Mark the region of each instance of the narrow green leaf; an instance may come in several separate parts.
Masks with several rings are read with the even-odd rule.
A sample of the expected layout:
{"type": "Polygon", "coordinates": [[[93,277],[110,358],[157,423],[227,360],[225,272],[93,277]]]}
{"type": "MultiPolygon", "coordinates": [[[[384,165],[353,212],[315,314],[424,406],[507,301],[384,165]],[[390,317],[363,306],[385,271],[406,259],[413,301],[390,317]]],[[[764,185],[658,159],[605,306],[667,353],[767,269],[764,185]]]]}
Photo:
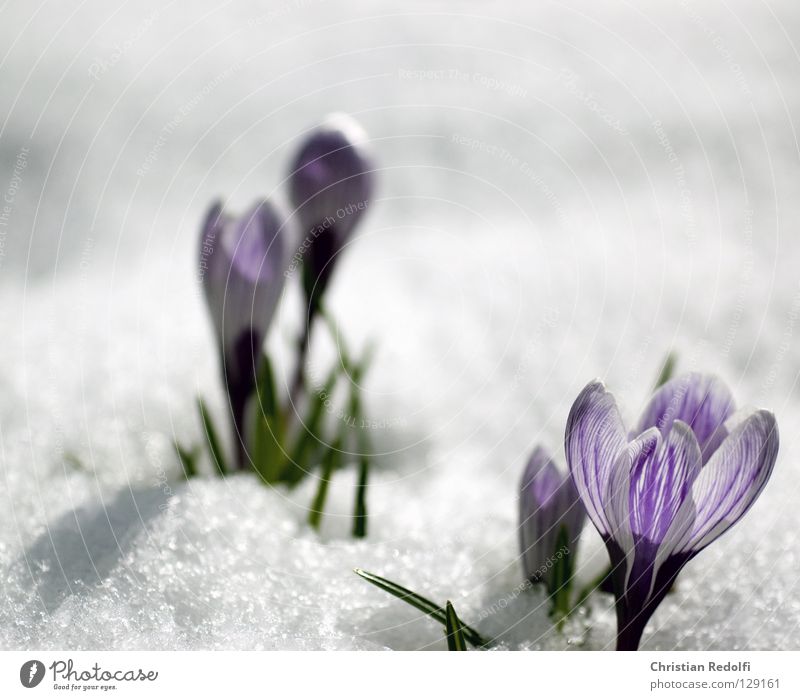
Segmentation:
{"type": "MultiPolygon", "coordinates": [[[[447,626],[446,610],[428,599],[384,578],[356,568],[355,573],[377,587],[404,601],[413,607],[428,615],[441,624],[447,626]]],[[[480,635],[477,631],[462,622],[461,628],[464,638],[476,647],[487,647],[492,643],[480,635]]]]}
{"type": "MultiPolygon", "coordinates": [[[[363,406],[361,398],[361,385],[372,358],[372,346],[369,346],[358,362],[348,364],[344,369],[350,381],[350,392],[347,421],[345,421],[350,427],[359,429],[359,438],[357,442],[362,443],[366,434],[359,424],[363,416],[363,406]]],[[[362,447],[359,443],[359,449],[362,447]]]]}
{"type": "Polygon", "coordinates": [[[340,449],[340,444],[337,439],[329,448],[324,457],[322,464],[322,470],[317,491],[310,510],[308,522],[311,527],[318,530],[320,526],[329,488],[330,481],[335,470],[338,468],[341,454],[340,449]]]}
{"type": "Polygon", "coordinates": [[[197,468],[196,464],[197,460],[197,449],[195,448],[189,450],[185,448],[176,440],[174,442],[174,446],[177,453],[184,472],[184,478],[189,479],[195,477],[197,474],[197,468]]]}
{"type": "Polygon", "coordinates": [[[323,444],[323,440],[319,437],[325,409],[325,402],[330,399],[338,377],[338,367],[334,367],[329,373],[324,384],[321,389],[314,389],[314,395],[310,399],[310,411],[304,423],[299,426],[299,432],[289,453],[290,461],[282,480],[290,484],[296,484],[307,476],[312,467],[316,455],[323,444]]]}
{"type": "Polygon", "coordinates": [[[198,397],[197,401],[200,414],[203,425],[208,447],[214,464],[220,476],[224,476],[229,473],[220,444],[217,433],[212,420],[205,404],[202,398],[198,397]]]}
{"type": "Polygon", "coordinates": [[[322,307],[320,310],[321,317],[327,328],[333,342],[337,348],[343,367],[347,370],[351,364],[351,360],[349,351],[342,335],[339,330],[338,325],[327,307],[322,307]]]}
{"type": "Polygon", "coordinates": [[[448,651],[467,651],[466,643],[463,632],[462,625],[451,602],[448,600],[446,603],[446,630],[448,646],[448,651]]]}
{"type": "Polygon", "coordinates": [[[267,354],[263,354],[257,387],[257,403],[254,417],[252,454],[255,469],[266,483],[274,483],[279,482],[287,464],[282,445],[283,441],[284,421],[279,404],[271,361],[267,354]]]}
{"type": "Polygon", "coordinates": [[[257,396],[261,414],[269,416],[275,416],[278,410],[278,401],[274,376],[274,372],[270,358],[267,353],[263,353],[257,386],[257,396]]]}
{"type": "Polygon", "coordinates": [[[367,429],[363,424],[364,414],[360,391],[360,383],[370,361],[370,353],[365,353],[358,364],[354,367],[352,375],[350,406],[350,412],[353,422],[353,428],[358,431],[356,442],[356,450],[359,456],[359,466],[355,499],[353,530],[352,534],[354,538],[364,538],[367,534],[367,489],[370,467],[370,448],[367,429]]]}
{"type": "Polygon", "coordinates": [[[359,462],[359,469],[354,511],[354,518],[352,536],[355,538],[365,538],[367,535],[367,523],[368,515],[366,498],[370,464],[369,459],[367,455],[361,455],[359,462]]]}
{"type": "Polygon", "coordinates": [[[656,381],[654,388],[658,388],[671,379],[673,375],[677,361],[677,355],[673,352],[669,352],[666,356],[662,364],[661,370],[656,381]]]}
{"type": "Polygon", "coordinates": [[[554,554],[555,562],[553,566],[549,584],[549,591],[551,603],[550,615],[556,620],[556,625],[560,631],[565,621],[572,609],[570,603],[570,592],[572,585],[572,580],[574,559],[569,547],[570,542],[567,527],[562,525],[557,536],[555,553],[554,554]]]}
{"type": "Polygon", "coordinates": [[[321,315],[324,322],[327,327],[332,339],[338,350],[342,366],[346,373],[352,376],[358,370],[362,375],[365,374],[370,365],[374,355],[374,343],[368,343],[359,361],[355,361],[333,316],[327,308],[323,307],[321,310],[321,315]]]}

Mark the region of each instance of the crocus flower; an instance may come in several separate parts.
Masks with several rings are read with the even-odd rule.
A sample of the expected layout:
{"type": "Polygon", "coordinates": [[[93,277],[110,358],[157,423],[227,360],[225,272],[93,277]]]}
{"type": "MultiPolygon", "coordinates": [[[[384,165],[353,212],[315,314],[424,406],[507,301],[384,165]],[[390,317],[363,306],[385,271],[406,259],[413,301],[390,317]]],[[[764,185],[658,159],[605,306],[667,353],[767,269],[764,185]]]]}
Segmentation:
{"type": "Polygon", "coordinates": [[[220,202],[212,206],[203,225],[200,252],[200,272],[207,302],[219,343],[224,381],[228,393],[239,464],[244,463],[244,418],[247,401],[255,387],[261,349],[283,287],[287,249],[286,220],[272,204],[261,200],[246,214],[238,219],[225,213],[220,202]]]}
{"type": "Polygon", "coordinates": [[[554,580],[555,558],[568,558],[572,562],[576,556],[578,541],[585,522],[586,513],[569,474],[562,474],[543,447],[535,447],[523,473],[520,488],[519,513],[519,537],[523,569],[526,579],[535,583],[544,582],[551,595],[563,582],[554,580]]]}
{"type": "Polygon", "coordinates": [[[336,257],[349,238],[355,226],[366,210],[374,190],[374,167],[366,146],[367,136],[361,127],[351,118],[341,113],[329,117],[305,139],[291,166],[290,185],[290,197],[298,215],[305,240],[305,284],[312,315],[315,310],[315,303],[327,286],[336,257]]]}
{"type": "Polygon", "coordinates": [[[576,399],[568,419],[565,441],[568,465],[587,513],[603,538],[610,555],[617,616],[617,649],[636,650],[647,622],[686,563],[741,519],[758,497],[772,473],[779,442],[774,414],[764,410],[734,413],[733,398],[724,383],[712,376],[689,374],[669,381],[655,392],[633,433],[627,434],[614,399],[600,382],[591,382],[576,399]]]}

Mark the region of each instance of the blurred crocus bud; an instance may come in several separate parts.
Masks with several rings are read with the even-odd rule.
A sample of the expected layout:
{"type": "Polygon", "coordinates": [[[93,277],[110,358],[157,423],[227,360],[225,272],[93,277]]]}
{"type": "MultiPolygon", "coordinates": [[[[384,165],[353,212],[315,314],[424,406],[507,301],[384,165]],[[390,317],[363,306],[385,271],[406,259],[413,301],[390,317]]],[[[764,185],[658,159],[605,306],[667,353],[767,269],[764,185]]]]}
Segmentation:
{"type": "Polygon", "coordinates": [[[586,512],[569,474],[562,474],[542,447],[537,447],[533,452],[524,471],[521,483],[519,517],[519,532],[521,555],[525,577],[532,582],[543,582],[551,594],[569,581],[555,579],[565,571],[570,576],[579,538],[585,522],[586,512]]]}
{"type": "Polygon", "coordinates": [[[287,220],[275,206],[265,201],[259,201],[240,219],[224,213],[221,203],[214,204],[207,215],[202,232],[199,269],[207,302],[220,347],[223,375],[229,399],[240,465],[243,459],[244,415],[247,401],[255,388],[261,349],[283,288],[290,234],[287,230],[287,220]]]}
{"type": "Polygon", "coordinates": [[[347,115],[336,114],[329,117],[305,139],[291,165],[290,195],[302,228],[305,264],[307,268],[306,290],[312,302],[312,294],[319,298],[327,285],[336,256],[347,241],[360,218],[366,211],[374,191],[374,167],[367,146],[367,135],[357,122],[347,115]]]}

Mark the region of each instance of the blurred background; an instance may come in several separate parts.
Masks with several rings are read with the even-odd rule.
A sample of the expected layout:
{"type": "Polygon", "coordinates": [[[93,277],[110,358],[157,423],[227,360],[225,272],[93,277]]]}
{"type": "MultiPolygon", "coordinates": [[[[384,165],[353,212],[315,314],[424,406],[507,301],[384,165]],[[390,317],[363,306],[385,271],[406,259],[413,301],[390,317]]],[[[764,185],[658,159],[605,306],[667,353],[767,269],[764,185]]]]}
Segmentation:
{"type": "MultiPolygon", "coordinates": [[[[796,128],[800,106],[800,7],[793,2],[550,3],[280,0],[273,2],[12,2],[0,8],[0,318],[5,333],[0,356],[1,428],[0,563],[8,581],[0,635],[3,647],[421,647],[431,635],[424,624],[350,578],[349,568],[370,565],[385,573],[420,572],[419,588],[458,597],[467,618],[516,585],[515,487],[531,447],[543,442],[561,461],[565,415],[582,385],[599,375],[614,391],[632,423],[669,351],[677,353],[679,370],[717,371],[744,405],[765,405],[777,413],[783,441],[775,478],[752,514],[690,574],[720,605],[687,597],[665,606],[651,648],[795,648],[800,643],[796,543],[799,373],[800,153],[796,128]],[[331,296],[336,315],[354,345],[376,340],[378,351],[365,389],[382,473],[370,491],[372,539],[359,549],[343,540],[353,484],[344,480],[320,542],[298,526],[308,496],[253,490],[248,476],[220,484],[179,485],[171,438],[198,438],[192,403],[198,391],[222,406],[214,350],[196,275],[199,226],[213,198],[240,212],[259,196],[285,200],[287,166],[303,136],[333,110],[352,114],[367,130],[380,171],[377,198],[338,270],[331,296]],[[327,591],[331,581],[352,594],[345,604],[327,591]],[[316,593],[300,599],[286,577],[316,593]]],[[[494,624],[516,647],[553,645],[541,603],[522,600],[494,624]]],[[[270,346],[285,354],[299,325],[299,294],[288,285],[270,346]]],[[[613,623],[599,612],[592,645],[602,648],[613,623]]],[[[324,367],[336,350],[317,344],[311,367],[324,367]]]]}

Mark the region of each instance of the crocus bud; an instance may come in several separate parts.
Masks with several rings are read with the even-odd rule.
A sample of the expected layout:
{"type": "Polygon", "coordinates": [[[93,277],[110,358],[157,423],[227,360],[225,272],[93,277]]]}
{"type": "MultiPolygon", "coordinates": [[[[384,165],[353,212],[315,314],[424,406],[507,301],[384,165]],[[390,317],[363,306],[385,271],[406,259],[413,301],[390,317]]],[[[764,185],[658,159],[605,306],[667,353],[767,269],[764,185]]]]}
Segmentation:
{"type": "Polygon", "coordinates": [[[355,226],[367,208],[374,191],[374,167],[366,145],[367,135],[359,125],[347,115],[336,114],[329,117],[306,138],[292,163],[290,181],[290,195],[305,238],[306,291],[312,303],[312,297],[319,298],[327,285],[335,258],[350,236],[355,226]]]}
{"type": "Polygon", "coordinates": [[[220,348],[223,376],[228,394],[240,465],[243,460],[244,414],[247,401],[255,387],[261,348],[277,305],[284,283],[284,270],[287,260],[287,222],[274,205],[262,200],[255,204],[247,214],[237,219],[225,213],[220,202],[211,207],[203,227],[200,254],[200,271],[203,287],[220,348]]]}
{"type": "Polygon", "coordinates": [[[566,572],[571,575],[571,566],[576,554],[578,541],[585,522],[586,513],[569,474],[561,474],[543,447],[536,447],[533,452],[524,471],[521,483],[519,517],[519,536],[524,575],[531,583],[544,582],[550,595],[569,582],[556,580],[558,572],[566,572]],[[560,566],[560,562],[569,562],[570,566],[560,566]]]}

